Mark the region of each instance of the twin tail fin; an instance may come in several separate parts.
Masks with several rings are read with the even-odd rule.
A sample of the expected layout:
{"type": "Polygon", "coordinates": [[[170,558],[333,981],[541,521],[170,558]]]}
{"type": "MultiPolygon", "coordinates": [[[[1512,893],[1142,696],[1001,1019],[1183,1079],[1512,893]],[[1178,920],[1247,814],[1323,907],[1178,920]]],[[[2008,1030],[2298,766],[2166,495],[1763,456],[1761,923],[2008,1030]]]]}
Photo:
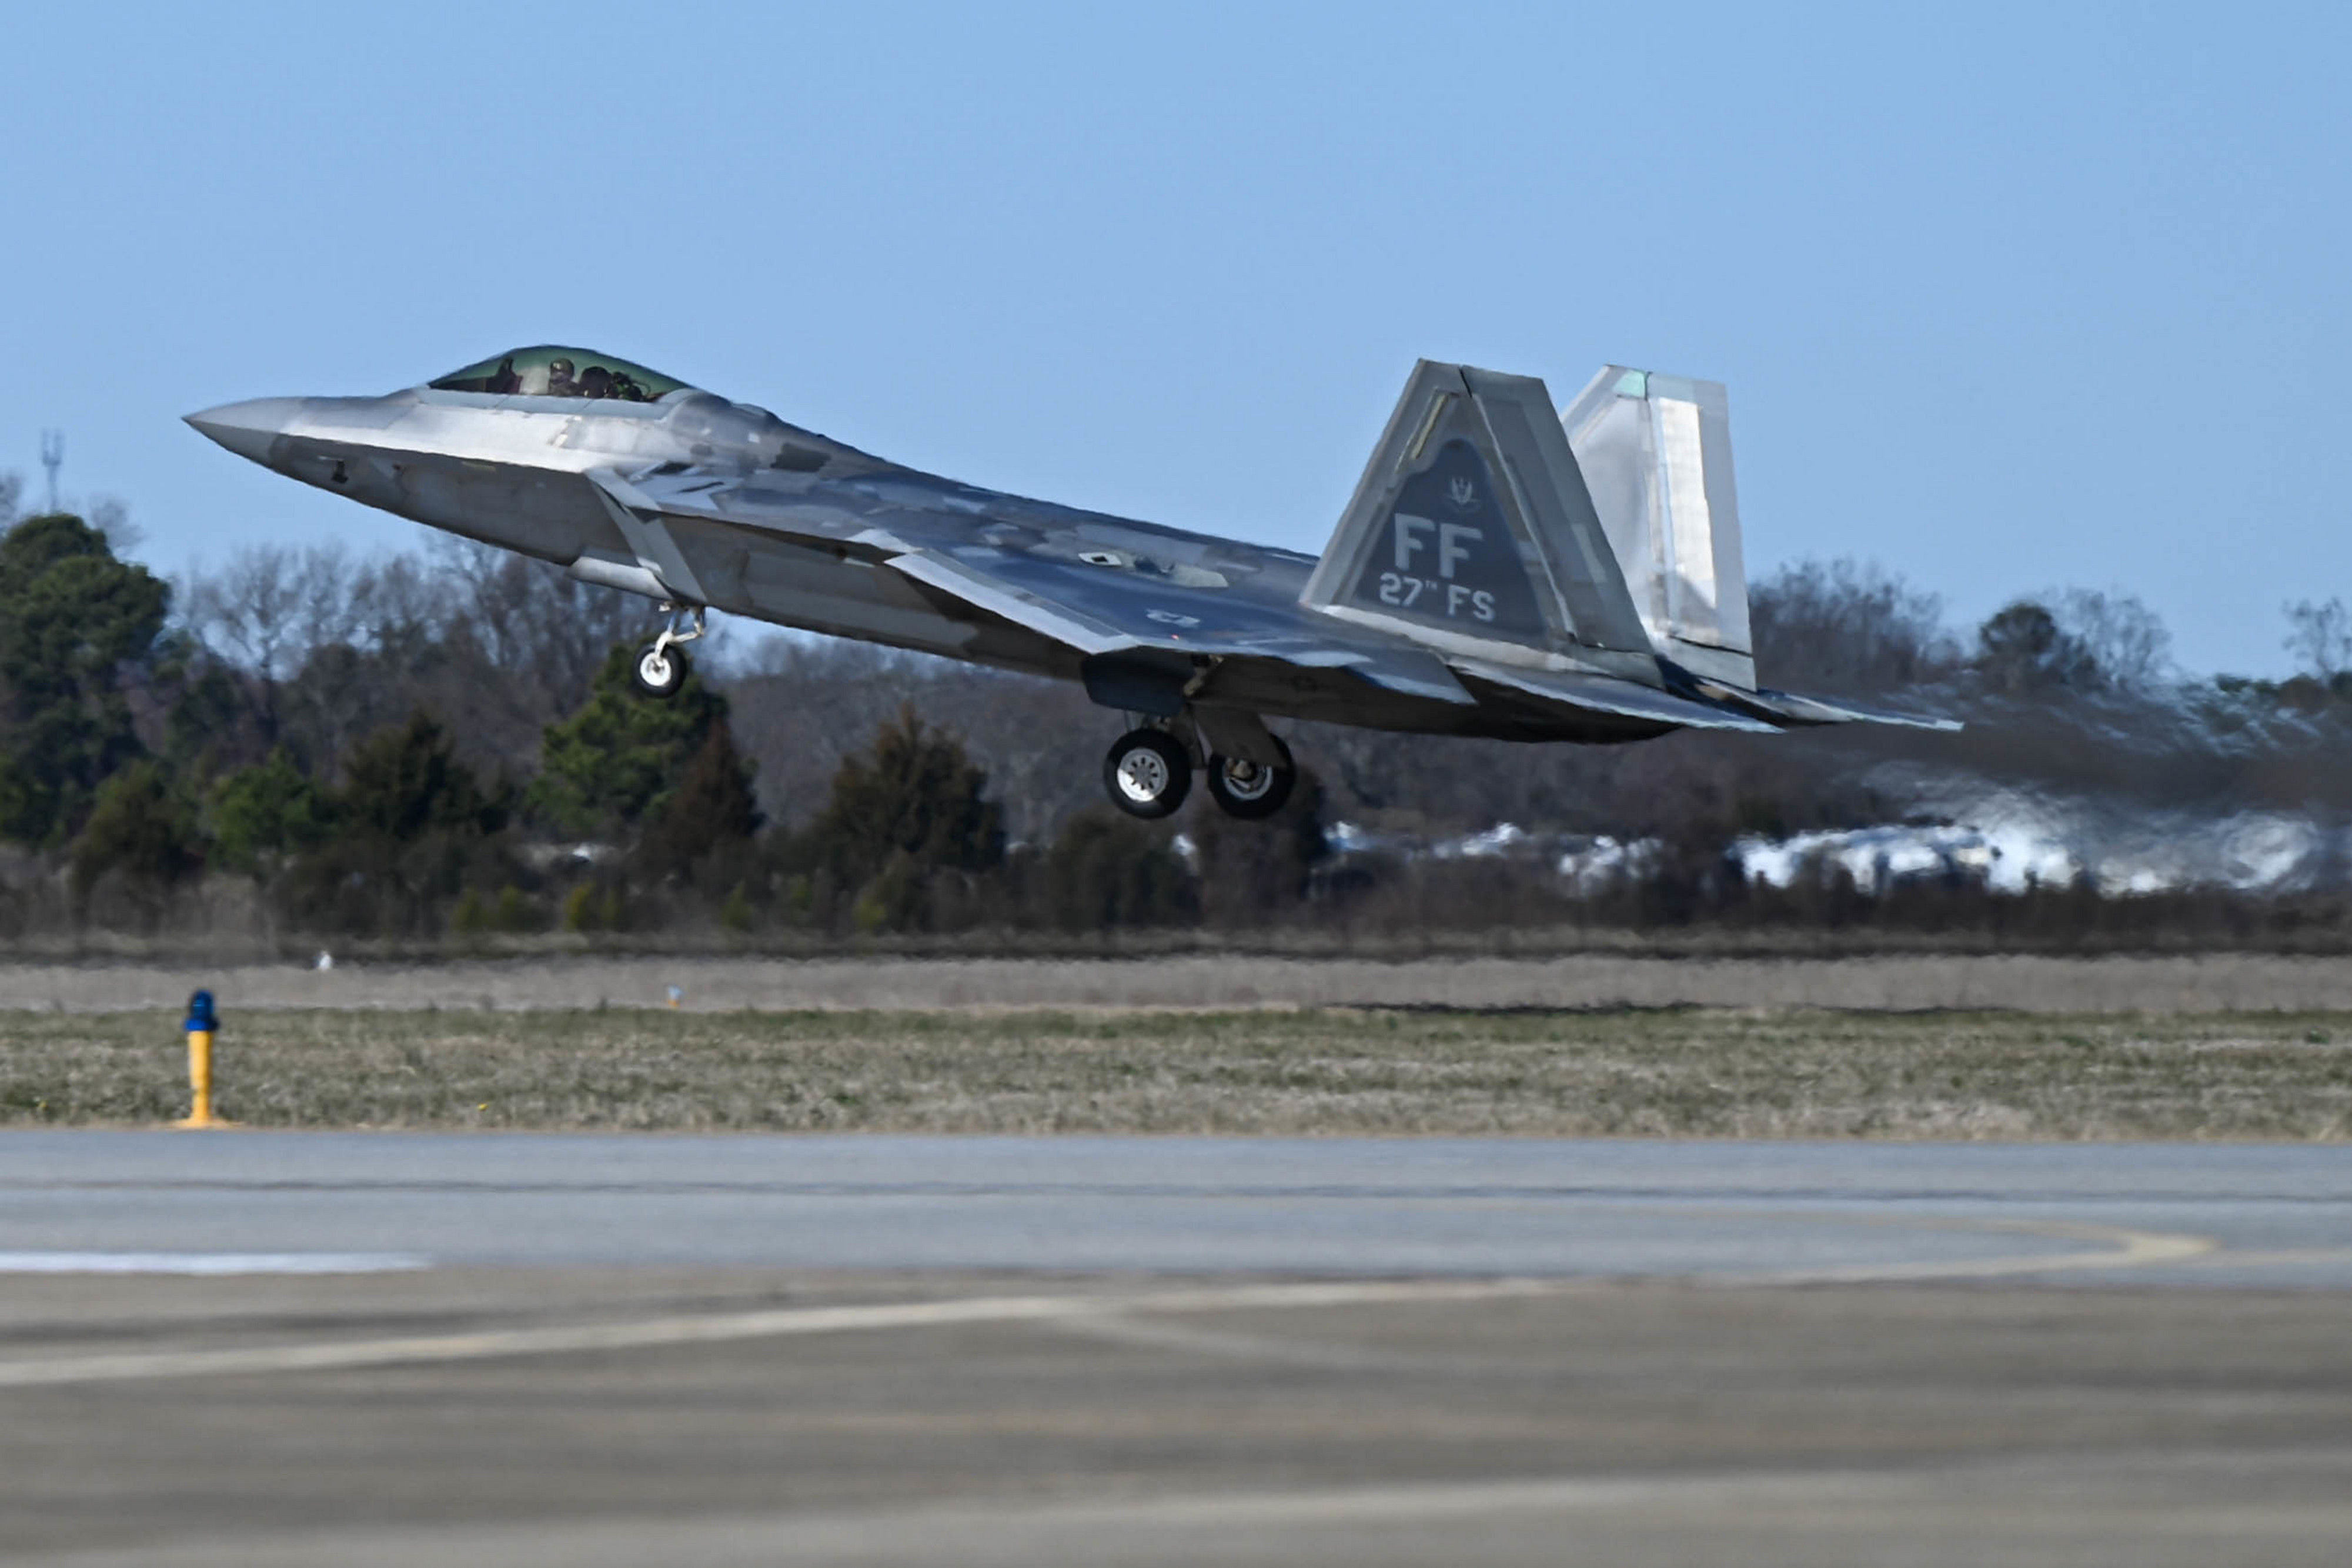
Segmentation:
{"type": "Polygon", "coordinates": [[[1660,680],[1649,639],[1542,382],[1425,360],[1419,363],[1301,600],[1308,608],[1395,632],[1442,653],[1525,664],[1575,664],[1656,685],[1660,680]]]}

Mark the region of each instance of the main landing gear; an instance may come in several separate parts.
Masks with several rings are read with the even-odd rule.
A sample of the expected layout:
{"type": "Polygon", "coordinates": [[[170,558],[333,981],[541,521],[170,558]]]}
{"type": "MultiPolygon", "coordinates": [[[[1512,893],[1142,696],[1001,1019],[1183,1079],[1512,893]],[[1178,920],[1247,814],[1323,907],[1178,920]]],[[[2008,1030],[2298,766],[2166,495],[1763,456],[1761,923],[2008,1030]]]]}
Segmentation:
{"type": "Polygon", "coordinates": [[[1107,753],[1103,767],[1104,781],[1114,804],[1130,815],[1147,820],[1168,817],[1180,808],[1190,791],[1192,766],[1186,749],[1171,735],[1157,729],[1139,728],[1120,737],[1107,753]]]}
{"type": "Polygon", "coordinates": [[[639,653],[632,667],[633,682],[640,695],[665,701],[677,695],[691,668],[683,644],[701,638],[706,631],[704,608],[697,605],[687,612],[665,603],[664,610],[672,615],[670,625],[639,653]]]}
{"type": "MultiPolygon", "coordinates": [[[[1164,818],[1175,812],[1188,797],[1194,766],[1191,750],[1167,730],[1146,727],[1130,731],[1113,744],[1103,762],[1103,778],[1112,803],[1129,815],[1148,820],[1164,818]]],[[[1276,764],[1208,753],[1206,772],[1209,793],[1224,812],[1238,819],[1255,820],[1272,816],[1287,802],[1297,775],[1289,749],[1278,737],[1268,736],[1280,759],[1276,764]]]]}
{"type": "Polygon", "coordinates": [[[1227,814],[1242,820],[1265,819],[1278,812],[1290,798],[1297,774],[1287,746],[1277,736],[1271,737],[1281,761],[1271,764],[1211,754],[1207,782],[1212,797],[1227,814]]]}

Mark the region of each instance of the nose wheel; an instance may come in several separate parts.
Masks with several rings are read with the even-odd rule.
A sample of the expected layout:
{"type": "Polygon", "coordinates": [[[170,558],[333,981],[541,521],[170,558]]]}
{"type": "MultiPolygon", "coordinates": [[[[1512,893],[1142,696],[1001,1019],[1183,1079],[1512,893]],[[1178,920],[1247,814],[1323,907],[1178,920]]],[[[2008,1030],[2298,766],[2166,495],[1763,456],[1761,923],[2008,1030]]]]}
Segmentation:
{"type": "Polygon", "coordinates": [[[683,685],[690,667],[684,649],[675,645],[665,646],[657,642],[641,650],[632,667],[634,685],[642,695],[660,700],[673,698],[683,685]]]}
{"type": "Polygon", "coordinates": [[[702,636],[705,630],[705,612],[698,606],[688,614],[674,612],[671,625],[639,653],[632,667],[633,684],[642,695],[665,701],[677,695],[691,669],[683,645],[702,636]]]}
{"type": "Polygon", "coordinates": [[[1113,804],[1129,815],[1149,820],[1167,817],[1181,807],[1191,787],[1192,765],[1184,748],[1171,736],[1160,730],[1136,729],[1121,737],[1107,753],[1102,768],[1106,787],[1113,804]]]}

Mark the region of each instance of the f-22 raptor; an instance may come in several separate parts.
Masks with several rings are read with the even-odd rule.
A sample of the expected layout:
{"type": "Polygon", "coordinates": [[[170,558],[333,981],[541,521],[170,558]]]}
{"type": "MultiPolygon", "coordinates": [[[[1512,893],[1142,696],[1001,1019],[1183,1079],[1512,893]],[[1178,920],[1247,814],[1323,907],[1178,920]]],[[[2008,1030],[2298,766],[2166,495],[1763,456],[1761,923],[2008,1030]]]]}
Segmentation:
{"type": "Polygon", "coordinates": [[[708,611],[1080,682],[1094,702],[1130,716],[1102,764],[1109,800],[1138,818],[1175,812],[1200,770],[1219,808],[1242,819],[1273,815],[1290,796],[1297,765],[1266,716],[1407,731],[1528,741],[1622,742],[1692,727],[1759,732],[1861,720],[1955,728],[1943,720],[1776,691],[1756,681],[1723,386],[1611,364],[1561,411],[1538,380],[1425,360],[1418,364],[1321,558],[1160,527],[976,487],[884,460],[639,365],[570,347],[518,349],[388,396],[267,398],[211,408],[187,422],[224,447],[284,475],[436,528],[557,563],[576,578],[657,600],[671,619],[634,664],[635,685],[653,699],[676,694],[708,611]]]}

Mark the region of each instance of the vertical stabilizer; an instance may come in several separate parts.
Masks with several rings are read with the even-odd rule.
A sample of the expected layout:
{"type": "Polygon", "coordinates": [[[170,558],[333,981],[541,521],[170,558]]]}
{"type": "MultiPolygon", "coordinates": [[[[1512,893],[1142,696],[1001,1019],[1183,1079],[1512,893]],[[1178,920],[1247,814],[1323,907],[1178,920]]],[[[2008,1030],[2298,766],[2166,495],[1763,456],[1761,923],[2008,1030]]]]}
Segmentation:
{"type": "Polygon", "coordinates": [[[1541,381],[1422,361],[1301,599],[1308,608],[1398,632],[1442,652],[1512,664],[1584,667],[1657,685],[1661,678],[1646,632],[1541,381]]]}
{"type": "Polygon", "coordinates": [[[1643,623],[1656,651],[1699,675],[1753,691],[1755,679],[1725,386],[1614,365],[1605,367],[1559,417],[1643,623]]]}

